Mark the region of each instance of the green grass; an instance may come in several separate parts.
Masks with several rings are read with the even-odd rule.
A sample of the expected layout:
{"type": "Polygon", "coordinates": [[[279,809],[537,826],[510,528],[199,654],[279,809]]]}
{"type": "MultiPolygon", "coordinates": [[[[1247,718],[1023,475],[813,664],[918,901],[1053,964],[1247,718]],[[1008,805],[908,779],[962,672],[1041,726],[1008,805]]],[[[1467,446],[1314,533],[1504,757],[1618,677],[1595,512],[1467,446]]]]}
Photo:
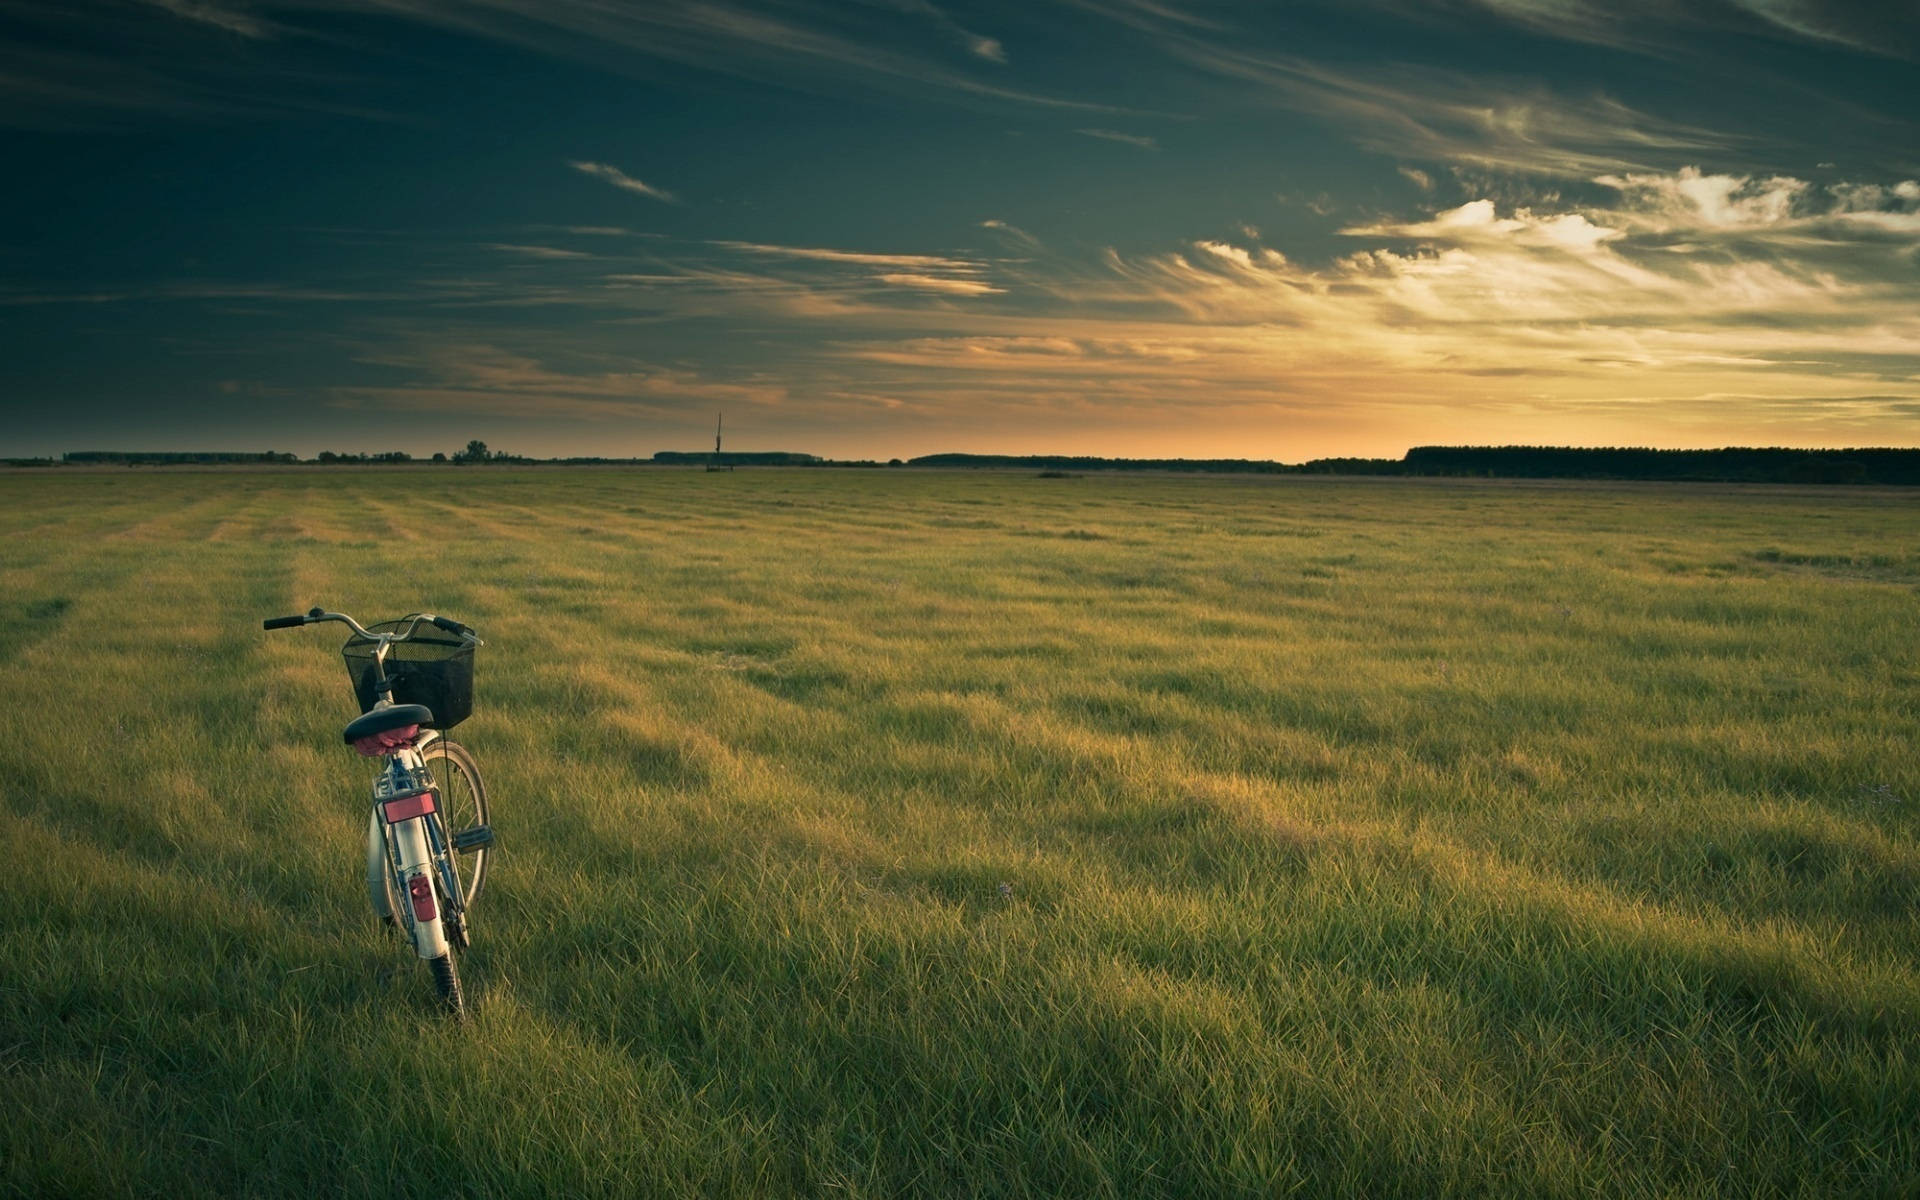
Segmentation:
{"type": "Polygon", "coordinates": [[[416,470],[0,474],[0,1167],[0,1189],[39,1194],[1171,1195],[1905,1196],[1920,1192],[1920,782],[1915,617],[1920,595],[1920,513],[1904,492],[820,471],[416,470]],[[370,620],[428,607],[481,628],[479,711],[458,733],[486,770],[501,844],[463,973],[476,1019],[457,1029],[434,1014],[426,971],[373,923],[359,878],[367,769],[337,739],[353,710],[334,628],[261,633],[259,619],[320,603],[370,620]]]}

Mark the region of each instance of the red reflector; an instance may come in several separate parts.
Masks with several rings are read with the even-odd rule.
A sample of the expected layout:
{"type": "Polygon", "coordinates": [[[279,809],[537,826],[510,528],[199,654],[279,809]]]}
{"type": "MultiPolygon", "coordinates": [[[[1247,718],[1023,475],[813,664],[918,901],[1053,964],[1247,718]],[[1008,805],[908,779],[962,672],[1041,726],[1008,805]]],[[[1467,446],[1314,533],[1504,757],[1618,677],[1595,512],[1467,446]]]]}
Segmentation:
{"type": "Polygon", "coordinates": [[[437,916],[431,880],[426,874],[418,874],[409,881],[408,887],[411,904],[417,921],[431,921],[437,916]]]}
{"type": "Polygon", "coordinates": [[[396,823],[436,811],[433,792],[428,791],[383,802],[383,809],[388,823],[396,823]]]}

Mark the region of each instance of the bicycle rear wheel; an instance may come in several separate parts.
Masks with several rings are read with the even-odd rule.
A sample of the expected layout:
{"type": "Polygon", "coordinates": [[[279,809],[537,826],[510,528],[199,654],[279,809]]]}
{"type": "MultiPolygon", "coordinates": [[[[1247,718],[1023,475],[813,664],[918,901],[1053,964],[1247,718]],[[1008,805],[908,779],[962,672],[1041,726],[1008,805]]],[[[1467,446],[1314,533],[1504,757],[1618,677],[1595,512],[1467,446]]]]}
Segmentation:
{"type": "MultiPolygon", "coordinates": [[[[468,829],[489,824],[486,794],[477,763],[466,748],[443,737],[433,739],[419,751],[436,785],[443,826],[449,839],[468,829]]],[[[484,885],[490,851],[483,847],[465,854],[451,853],[449,859],[460,880],[464,910],[470,911],[484,885]]]]}
{"type": "Polygon", "coordinates": [[[453,957],[451,953],[429,960],[429,966],[434,980],[437,997],[444,1008],[457,1020],[465,1021],[466,1015],[464,995],[453,957]]]}

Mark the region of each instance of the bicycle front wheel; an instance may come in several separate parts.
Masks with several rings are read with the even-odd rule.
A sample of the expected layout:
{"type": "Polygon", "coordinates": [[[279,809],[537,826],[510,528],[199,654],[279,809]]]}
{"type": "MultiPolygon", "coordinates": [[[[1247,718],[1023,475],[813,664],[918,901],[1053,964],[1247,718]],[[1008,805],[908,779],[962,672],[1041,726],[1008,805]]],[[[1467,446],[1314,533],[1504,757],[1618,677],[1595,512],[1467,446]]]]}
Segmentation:
{"type": "MultiPolygon", "coordinates": [[[[466,830],[489,823],[486,793],[476,761],[466,748],[443,738],[435,738],[420,750],[422,758],[437,787],[442,824],[450,838],[466,830]]],[[[484,886],[490,851],[482,846],[466,854],[450,853],[449,859],[459,878],[465,910],[470,910],[484,886]]]]}

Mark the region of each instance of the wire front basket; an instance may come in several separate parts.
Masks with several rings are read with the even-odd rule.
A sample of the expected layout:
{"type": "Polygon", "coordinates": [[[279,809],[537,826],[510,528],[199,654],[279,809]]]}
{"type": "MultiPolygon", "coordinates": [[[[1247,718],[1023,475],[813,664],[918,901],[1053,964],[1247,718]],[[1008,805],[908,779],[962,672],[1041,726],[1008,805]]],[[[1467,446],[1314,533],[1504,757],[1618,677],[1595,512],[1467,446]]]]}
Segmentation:
{"type": "MultiPolygon", "coordinates": [[[[473,643],[423,622],[417,626],[413,636],[390,645],[385,662],[387,676],[396,681],[391,694],[395,704],[424,704],[435,716],[429,727],[448,730],[471,716],[473,696],[474,650],[473,643]]],[[[361,712],[371,711],[377,698],[378,667],[373,656],[377,642],[354,635],[341,649],[361,712]]],[[[371,633],[393,632],[410,622],[410,617],[369,626],[371,633]]]]}

